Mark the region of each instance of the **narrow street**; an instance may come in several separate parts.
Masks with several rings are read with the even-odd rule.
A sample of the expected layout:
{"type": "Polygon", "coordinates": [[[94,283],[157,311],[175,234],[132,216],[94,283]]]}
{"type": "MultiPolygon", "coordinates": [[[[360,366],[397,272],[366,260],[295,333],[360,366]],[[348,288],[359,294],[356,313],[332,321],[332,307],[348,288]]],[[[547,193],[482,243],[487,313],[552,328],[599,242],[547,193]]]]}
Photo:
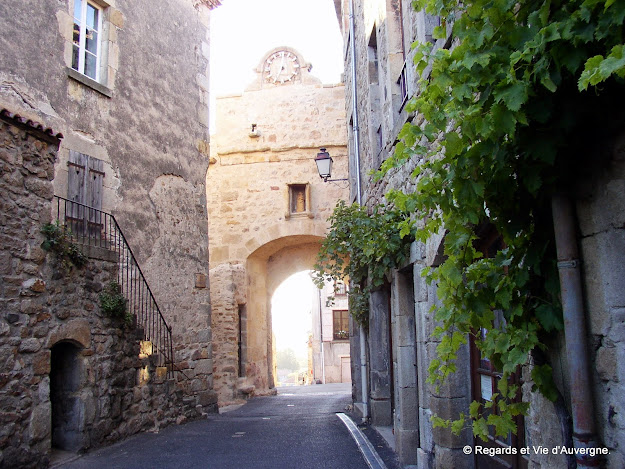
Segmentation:
{"type": "Polygon", "coordinates": [[[317,468],[364,469],[368,466],[357,445],[343,422],[336,414],[345,411],[350,402],[350,386],[346,384],[282,387],[277,396],[255,398],[239,408],[198,421],[179,426],[170,426],[157,433],[143,433],[111,446],[94,451],[68,463],[53,466],[67,469],[113,469],[208,468],[212,469],[253,468],[317,468]]]}

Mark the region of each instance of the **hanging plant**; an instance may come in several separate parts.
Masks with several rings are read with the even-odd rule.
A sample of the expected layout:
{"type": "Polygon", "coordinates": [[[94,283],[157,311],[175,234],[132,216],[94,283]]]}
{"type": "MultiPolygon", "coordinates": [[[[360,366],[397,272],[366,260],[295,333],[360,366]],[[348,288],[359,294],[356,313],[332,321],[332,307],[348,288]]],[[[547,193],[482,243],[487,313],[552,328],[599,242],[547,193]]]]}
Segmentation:
{"type": "Polygon", "coordinates": [[[60,260],[63,266],[66,270],[70,270],[72,265],[78,268],[82,267],[87,263],[88,259],[77,244],[72,241],[71,230],[67,227],[60,224],[58,220],[54,223],[49,223],[42,226],[41,231],[45,238],[41,245],[44,250],[55,253],[60,260]]]}
{"type": "Polygon", "coordinates": [[[132,325],[133,316],[127,309],[127,300],[123,294],[121,286],[116,282],[112,280],[105,288],[103,292],[99,295],[100,305],[100,309],[102,313],[114,318],[118,318],[123,320],[125,325],[128,326],[132,325]]]}
{"type": "Polygon", "coordinates": [[[359,324],[367,324],[369,315],[369,294],[384,284],[387,272],[405,263],[409,256],[410,244],[414,238],[409,235],[401,236],[397,228],[404,217],[403,213],[389,207],[375,207],[370,215],[366,208],[356,204],[348,205],[343,201],[339,201],[329,219],[331,226],[328,234],[322,244],[314,270],[314,281],[320,289],[326,281],[340,282],[347,278],[351,283],[348,295],[350,313],[359,324]]]}

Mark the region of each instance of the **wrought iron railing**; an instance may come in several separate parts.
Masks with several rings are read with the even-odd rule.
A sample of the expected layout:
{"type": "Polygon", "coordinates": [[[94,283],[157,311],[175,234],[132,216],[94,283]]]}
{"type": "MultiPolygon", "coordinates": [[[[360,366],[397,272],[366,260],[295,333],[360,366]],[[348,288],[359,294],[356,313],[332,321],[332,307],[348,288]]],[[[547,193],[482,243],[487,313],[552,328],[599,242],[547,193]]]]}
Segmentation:
{"type": "Polygon", "coordinates": [[[136,319],[137,326],[143,329],[145,343],[142,348],[144,353],[155,355],[156,367],[167,367],[167,377],[172,377],[174,369],[174,356],[171,327],[167,325],[154,296],[114,216],[101,210],[55,195],[56,206],[54,214],[58,223],[68,228],[68,233],[74,242],[88,249],[99,248],[113,253],[113,258],[118,264],[117,281],[127,302],[128,310],[136,319]]]}

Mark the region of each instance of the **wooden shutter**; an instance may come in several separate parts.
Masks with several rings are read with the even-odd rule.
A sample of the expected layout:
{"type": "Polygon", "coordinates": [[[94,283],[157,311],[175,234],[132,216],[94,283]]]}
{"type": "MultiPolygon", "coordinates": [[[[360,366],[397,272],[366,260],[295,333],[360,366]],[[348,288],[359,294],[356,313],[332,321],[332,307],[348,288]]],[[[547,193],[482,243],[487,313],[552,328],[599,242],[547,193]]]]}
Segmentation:
{"type": "Polygon", "coordinates": [[[88,156],[78,152],[71,150],[69,151],[68,174],[68,191],[67,198],[80,204],[86,204],[86,172],[88,156]]]}
{"type": "Polygon", "coordinates": [[[87,189],[86,198],[86,205],[87,205],[96,209],[101,210],[102,206],[102,192],[104,172],[103,169],[103,161],[92,157],[88,157],[88,162],[87,166],[88,170],[87,175],[88,179],[86,185],[87,189]]]}
{"type": "Polygon", "coordinates": [[[75,151],[70,150],[68,165],[68,191],[67,198],[77,204],[69,204],[66,215],[67,221],[73,233],[82,236],[98,234],[101,227],[101,215],[99,211],[102,207],[102,193],[104,172],[103,161],[75,151]]]}
{"type": "Polygon", "coordinates": [[[88,156],[70,149],[69,153],[68,170],[68,189],[67,198],[77,204],[68,204],[66,211],[66,222],[74,234],[78,236],[84,236],[86,229],[85,211],[82,205],[86,205],[86,196],[87,192],[86,185],[86,173],[88,156]]]}
{"type": "Polygon", "coordinates": [[[102,209],[102,192],[104,172],[103,171],[103,161],[89,156],[87,168],[87,192],[86,196],[87,204],[93,209],[89,209],[88,226],[90,238],[98,239],[101,235],[103,224],[101,209],[102,209]]]}

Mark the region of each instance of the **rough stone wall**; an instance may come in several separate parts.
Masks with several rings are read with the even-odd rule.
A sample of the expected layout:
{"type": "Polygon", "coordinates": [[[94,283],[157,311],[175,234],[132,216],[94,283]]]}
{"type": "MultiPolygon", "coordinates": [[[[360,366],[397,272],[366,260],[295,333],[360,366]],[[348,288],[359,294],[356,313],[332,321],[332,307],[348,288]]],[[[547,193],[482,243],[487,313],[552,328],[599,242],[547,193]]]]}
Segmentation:
{"type": "Polygon", "coordinates": [[[369,299],[369,327],[367,336],[368,342],[369,404],[371,423],[377,426],[393,426],[393,411],[392,392],[394,381],[391,345],[392,335],[390,319],[390,289],[384,284],[381,288],[372,292],[369,299]]]}
{"type": "MultiPolygon", "coordinates": [[[[435,286],[429,286],[421,276],[422,269],[438,262],[437,253],[441,239],[430,241],[427,246],[417,243],[412,246],[411,262],[414,273],[414,322],[416,329],[415,344],[412,348],[400,327],[406,323],[405,314],[398,310],[400,299],[393,299],[390,311],[384,306],[371,308],[370,324],[376,324],[372,330],[379,334],[390,322],[394,350],[386,350],[377,343],[381,338],[368,335],[366,340],[369,359],[368,387],[372,419],[393,425],[399,458],[405,464],[415,464],[419,467],[473,467],[472,458],[462,454],[462,446],[473,443],[470,432],[464,432],[456,438],[447,430],[433,429],[430,418],[434,413],[446,419],[467,411],[471,394],[468,368],[456,374],[437,392],[434,387],[426,382],[429,363],[434,358],[437,341],[430,337],[435,325],[429,309],[438,301],[435,286]],[[383,374],[386,360],[390,367],[395,361],[396,367],[393,374],[383,374]],[[390,408],[390,387],[395,391],[395,409],[390,408]],[[410,373],[416,362],[417,376],[412,377],[410,373]]],[[[370,1],[354,1],[357,88],[362,188],[362,200],[365,205],[372,206],[383,202],[385,193],[392,188],[411,192],[415,186],[410,174],[419,161],[412,161],[390,173],[383,180],[375,182],[369,174],[389,155],[401,125],[415,116],[408,116],[399,106],[396,85],[401,70],[399,49],[400,19],[397,13],[398,2],[370,1]],[[368,79],[370,64],[368,47],[375,24],[378,50],[378,63],[381,88],[378,93],[382,101],[378,104],[373,104],[372,87],[368,79]],[[376,155],[375,129],[370,128],[375,120],[371,113],[383,109],[382,146],[380,153],[376,155]]],[[[360,338],[357,333],[350,336],[352,351],[353,395],[355,402],[361,402],[360,363],[360,338]]],[[[409,2],[403,2],[403,26],[410,25],[404,40],[409,43],[411,37],[426,36],[419,28],[418,14],[411,9],[409,2]]],[[[346,106],[348,118],[352,115],[351,90],[351,51],[346,56],[346,106]]],[[[417,84],[412,69],[409,73],[409,92],[414,92],[417,84]]],[[[459,353],[460,360],[469,363],[469,350],[467,345],[459,353]]],[[[401,282],[397,272],[391,274],[393,289],[401,282]]],[[[408,53],[404,59],[410,65],[412,56],[408,53]]],[[[354,164],[350,161],[350,173],[353,177],[354,164]]],[[[354,141],[349,141],[351,155],[354,141]]],[[[352,201],[356,189],[352,185],[352,201]]]]}
{"type": "Polygon", "coordinates": [[[428,251],[424,245],[415,243],[412,248],[411,259],[414,263],[414,281],[416,336],[417,378],[418,388],[418,427],[420,438],[420,446],[416,448],[418,465],[425,468],[436,467],[473,467],[473,458],[464,454],[461,449],[466,445],[473,445],[473,439],[470,429],[466,429],[458,436],[453,435],[449,429],[433,428],[430,418],[435,414],[444,419],[456,419],[461,412],[467,413],[471,399],[470,377],[469,372],[470,357],[468,345],[463,345],[458,352],[458,371],[448,377],[438,391],[435,386],[426,382],[430,362],[437,357],[436,348],[440,341],[432,336],[434,329],[438,324],[431,314],[431,307],[439,304],[436,285],[428,285],[422,275],[422,270],[427,266],[434,266],[436,262],[428,258],[428,251]]]}
{"type": "Polygon", "coordinates": [[[239,381],[239,354],[238,343],[239,337],[240,305],[246,304],[245,300],[236,298],[236,292],[243,289],[244,283],[237,282],[237,271],[244,272],[244,266],[225,263],[211,270],[212,322],[212,329],[215,333],[213,349],[214,387],[221,405],[234,401],[238,397],[237,393],[239,381]],[[232,383],[237,383],[236,388],[232,383]]]}
{"type": "Polygon", "coordinates": [[[166,319],[173,329],[178,365],[190,378],[185,387],[207,411],[214,405],[215,397],[211,392],[212,366],[210,359],[210,304],[208,284],[208,248],[207,219],[204,187],[208,153],[208,40],[209,10],[204,6],[194,6],[193,0],[107,0],[104,15],[102,55],[106,63],[99,84],[71,70],[73,1],[41,2],[34,0],[7,0],[0,5],[0,105],[55,129],[64,135],[55,169],[55,193],[66,197],[69,150],[77,151],[102,160],[104,170],[103,209],[115,215],[150,285],[166,319]]]}
{"type": "MultiPolygon", "coordinates": [[[[362,200],[365,205],[372,198],[371,204],[378,203],[383,197],[388,187],[412,186],[409,180],[410,168],[401,168],[399,172],[393,179],[374,182],[371,171],[377,170],[392,149],[401,126],[412,116],[408,116],[401,106],[400,91],[397,82],[404,62],[408,63],[408,94],[414,93],[416,89],[416,75],[411,64],[414,53],[409,46],[417,35],[417,13],[412,10],[411,2],[405,0],[401,1],[403,15],[399,16],[399,5],[398,1],[382,0],[354,1],[354,13],[356,54],[357,96],[359,131],[362,200]],[[372,75],[373,64],[369,47],[369,43],[377,43],[378,55],[378,73],[377,78],[372,75]],[[403,48],[401,41],[401,32],[402,16],[404,26],[409,26],[410,30],[406,29],[403,48]],[[378,149],[376,130],[380,123],[382,147],[378,149]],[[377,41],[370,39],[374,33],[377,41]]],[[[349,36],[349,27],[343,30],[346,47],[345,72],[346,110],[348,122],[353,121],[351,46],[352,40],[347,44],[349,36]]],[[[350,147],[350,172],[353,180],[355,174],[354,149],[350,147]]],[[[346,3],[341,10],[348,26],[348,8],[346,3]]],[[[352,200],[355,200],[356,187],[352,181],[351,192],[352,200]]]]}
{"type": "Polygon", "coordinates": [[[44,224],[50,222],[55,158],[59,142],[46,136],[42,137],[25,126],[0,119],[0,315],[0,467],[44,467],[48,464],[51,447],[53,412],[50,374],[53,366],[51,350],[57,343],[68,342],[78,347],[79,423],[78,449],[84,450],[112,442],[143,430],[156,430],[170,423],[198,415],[194,405],[185,407],[182,394],[173,381],[164,379],[149,357],[139,358],[142,331],[124,327],[121,320],[108,317],[100,311],[98,295],[107,283],[117,278],[117,265],[104,249],[99,258],[91,257],[84,268],[67,268],[60,259],[40,248],[44,238],[40,231],[44,224]]]}
{"type": "MultiPolygon", "coordinates": [[[[598,147],[596,157],[597,164],[586,173],[584,179],[577,182],[575,197],[579,230],[579,243],[589,351],[591,359],[591,373],[594,401],[595,423],[599,445],[610,450],[604,461],[607,468],[619,468],[625,466],[625,425],[621,416],[623,412],[623,368],[624,358],[620,345],[625,339],[623,326],[625,297],[623,287],[625,271],[620,260],[625,249],[625,138],[623,134],[609,142],[604,142],[608,155],[604,158],[605,151],[598,147]]],[[[554,404],[531,390],[532,382],[527,369],[524,374],[524,398],[531,402],[529,414],[525,420],[529,440],[548,447],[571,446],[570,380],[566,366],[565,334],[560,334],[550,342],[551,352],[549,358],[554,370],[554,379],[563,397],[554,404]]],[[[566,455],[533,455],[529,467],[568,467],[566,455]]]]}
{"type": "MultiPolygon", "coordinates": [[[[209,219],[211,286],[215,388],[218,392],[220,405],[232,402],[252,392],[259,394],[270,392],[273,387],[271,321],[271,295],[280,282],[293,273],[312,268],[317,247],[327,230],[327,219],[339,198],[346,197],[346,182],[324,183],[319,177],[313,160],[321,147],[325,147],[334,160],[333,178],[347,177],[347,163],[343,85],[324,85],[303,69],[301,80],[282,85],[262,83],[261,76],[240,95],[217,98],[217,133],[212,137],[211,158],[206,182],[209,219]],[[290,207],[289,184],[305,186],[306,206],[304,212],[293,212],[290,207]],[[244,331],[246,349],[243,370],[239,370],[238,351],[236,340],[239,328],[239,312],[243,307],[247,315],[244,331]]],[[[305,59],[298,54],[299,63],[305,64],[305,59]]]]}
{"type": "Polygon", "coordinates": [[[625,350],[622,345],[625,340],[625,267],[622,261],[625,253],[625,132],[608,145],[610,149],[606,164],[596,168],[594,174],[580,182],[577,203],[577,211],[581,238],[580,245],[587,316],[588,320],[589,346],[591,350],[593,387],[595,399],[596,426],[600,441],[611,451],[607,458],[607,468],[625,467],[625,350]]]}
{"type": "Polygon", "coordinates": [[[396,451],[400,457],[400,462],[405,465],[416,465],[418,452],[414,450],[419,447],[419,413],[414,410],[418,408],[417,369],[417,338],[415,320],[414,273],[411,265],[405,270],[397,272],[394,276],[391,288],[391,319],[393,372],[397,382],[394,388],[394,396],[395,408],[393,425],[394,429],[396,451]]]}
{"type": "Polygon", "coordinates": [[[39,229],[49,218],[54,163],[59,142],[42,141],[13,125],[0,121],[0,266],[2,281],[0,285],[0,358],[2,373],[0,377],[0,467],[34,466],[41,462],[46,463],[50,435],[42,426],[50,419],[49,392],[49,350],[43,349],[42,342],[49,333],[48,320],[51,316],[38,297],[46,290],[46,284],[39,271],[47,256],[39,246],[42,240],[39,229]],[[37,327],[37,335],[32,334],[37,327]]]}
{"type": "MultiPolygon", "coordinates": [[[[625,275],[620,260],[625,249],[623,210],[625,189],[623,181],[623,136],[615,141],[607,162],[598,157],[596,170],[579,181],[575,195],[577,204],[584,287],[589,331],[589,353],[592,357],[596,423],[600,443],[611,450],[606,462],[608,467],[623,467],[625,426],[621,417],[623,353],[618,348],[623,339],[623,279],[625,275]]],[[[437,236],[423,245],[415,243],[412,248],[411,262],[414,272],[418,405],[414,410],[418,415],[419,443],[401,444],[398,434],[405,429],[395,421],[395,432],[401,459],[408,462],[417,451],[417,467],[472,467],[474,458],[463,455],[461,447],[474,441],[468,432],[454,438],[447,430],[431,429],[430,417],[435,413],[443,418],[455,418],[461,411],[466,414],[471,397],[468,346],[461,349],[457,363],[467,363],[438,391],[426,383],[428,365],[435,356],[436,341],[430,337],[435,324],[429,309],[438,302],[436,287],[427,285],[420,274],[423,268],[438,265],[442,236],[437,236]]],[[[380,0],[355,1],[357,84],[352,84],[350,42],[347,21],[343,21],[346,44],[346,106],[349,121],[352,112],[351,87],[357,86],[360,130],[361,174],[363,181],[363,200],[368,205],[380,204],[389,188],[414,191],[414,184],[409,175],[418,163],[416,159],[398,170],[391,171],[382,181],[374,182],[366,174],[390,153],[399,128],[407,119],[419,124],[421,117],[398,112],[382,128],[384,147],[380,156],[375,154],[373,138],[376,108],[384,109],[384,120],[393,110],[393,77],[384,80],[386,88],[376,92],[368,78],[371,65],[367,48],[374,25],[378,42],[379,62],[383,74],[392,75],[394,65],[392,32],[389,28],[397,3],[380,0]],[[383,102],[373,105],[377,95],[383,102]]],[[[551,338],[549,359],[554,369],[554,379],[563,396],[554,404],[537,393],[532,393],[531,366],[523,371],[523,395],[532,406],[525,420],[527,443],[544,447],[571,446],[570,387],[565,357],[564,334],[551,338]]],[[[411,9],[405,0],[402,4],[405,41],[431,41],[434,47],[444,47],[445,40],[432,41],[431,31],[437,19],[411,9]]],[[[565,455],[550,454],[530,454],[529,467],[568,467],[569,461],[565,455]]],[[[361,401],[359,337],[354,333],[351,338],[354,376],[354,401],[361,401]]],[[[395,392],[405,372],[399,362],[399,355],[393,358],[397,366],[395,392]]],[[[409,70],[408,79],[409,96],[416,91],[416,78],[413,70],[409,70]]],[[[392,302],[392,328],[397,327],[397,303],[392,302]]],[[[409,415],[411,410],[396,408],[396,414],[409,415]]],[[[342,14],[346,19],[347,7],[343,1],[342,14]]],[[[391,273],[394,284],[398,281],[397,273],[391,273]]],[[[376,346],[368,344],[368,351],[377,350],[376,346]]],[[[400,330],[392,336],[394,341],[399,337],[400,330]]],[[[353,142],[349,141],[350,153],[353,153],[353,142]]],[[[383,314],[378,321],[387,321],[383,314]]],[[[396,399],[396,406],[405,405],[396,399]]],[[[355,187],[350,193],[355,199],[355,187]]],[[[350,172],[355,168],[350,161],[350,172]]]]}

